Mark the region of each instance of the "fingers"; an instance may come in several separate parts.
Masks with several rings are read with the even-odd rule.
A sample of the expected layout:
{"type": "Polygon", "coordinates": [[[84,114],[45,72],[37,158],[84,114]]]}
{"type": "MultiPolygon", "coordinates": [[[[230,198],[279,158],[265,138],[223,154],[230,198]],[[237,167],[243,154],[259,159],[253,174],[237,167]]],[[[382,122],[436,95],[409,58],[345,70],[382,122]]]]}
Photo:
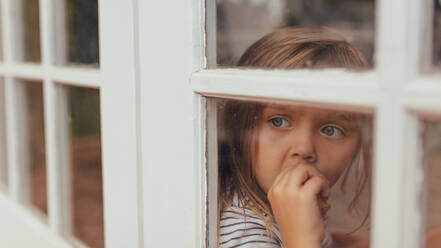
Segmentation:
{"type": "Polygon", "coordinates": [[[302,189],[306,194],[311,195],[317,195],[321,193],[321,197],[328,198],[330,194],[330,188],[329,184],[325,178],[321,175],[317,175],[306,181],[302,189]]]}
{"type": "Polygon", "coordinates": [[[282,171],[275,180],[273,184],[268,193],[268,197],[274,190],[278,192],[285,191],[294,193],[295,192],[300,193],[300,191],[305,191],[304,193],[312,196],[317,195],[321,192],[322,196],[326,198],[330,196],[330,189],[328,180],[324,177],[318,169],[310,165],[301,164],[299,165],[289,166],[282,171]]]}

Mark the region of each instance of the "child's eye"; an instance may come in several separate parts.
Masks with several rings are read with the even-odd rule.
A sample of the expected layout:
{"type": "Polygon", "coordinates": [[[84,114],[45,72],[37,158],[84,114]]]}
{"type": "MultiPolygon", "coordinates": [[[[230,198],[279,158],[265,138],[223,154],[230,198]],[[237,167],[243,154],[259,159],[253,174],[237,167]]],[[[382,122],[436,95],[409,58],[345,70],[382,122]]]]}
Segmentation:
{"type": "Polygon", "coordinates": [[[286,118],[280,117],[274,117],[269,120],[269,121],[273,127],[280,128],[286,128],[290,127],[290,123],[286,118]]]}
{"type": "Polygon", "coordinates": [[[341,129],[335,126],[326,126],[321,129],[321,132],[327,136],[334,137],[341,137],[345,135],[344,131],[341,129]]]}

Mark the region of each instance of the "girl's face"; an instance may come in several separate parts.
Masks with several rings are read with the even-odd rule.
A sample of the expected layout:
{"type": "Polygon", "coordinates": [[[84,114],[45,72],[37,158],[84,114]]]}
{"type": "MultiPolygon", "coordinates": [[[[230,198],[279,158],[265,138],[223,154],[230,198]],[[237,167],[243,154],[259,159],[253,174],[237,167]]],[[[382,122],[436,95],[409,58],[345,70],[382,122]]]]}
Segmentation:
{"type": "Polygon", "coordinates": [[[289,165],[297,165],[302,163],[306,163],[315,166],[329,180],[330,186],[334,185],[344,170],[352,161],[359,148],[360,138],[359,130],[355,119],[347,112],[325,110],[305,107],[278,105],[269,105],[263,108],[262,117],[258,124],[257,134],[255,142],[255,151],[253,155],[253,168],[257,181],[262,189],[267,192],[282,169],[289,165]]]}

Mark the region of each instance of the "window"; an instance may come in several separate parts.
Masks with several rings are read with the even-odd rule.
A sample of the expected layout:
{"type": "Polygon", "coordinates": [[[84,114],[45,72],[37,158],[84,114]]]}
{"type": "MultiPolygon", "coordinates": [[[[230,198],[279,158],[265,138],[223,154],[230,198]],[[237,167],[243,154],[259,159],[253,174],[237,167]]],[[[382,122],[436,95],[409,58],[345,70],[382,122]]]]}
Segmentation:
{"type": "MultiPolygon", "coordinates": [[[[192,79],[193,90],[205,97],[259,101],[298,101],[324,107],[332,103],[342,105],[351,106],[358,111],[365,107],[372,109],[375,114],[373,185],[372,192],[373,202],[371,214],[371,247],[419,247],[423,244],[425,229],[423,225],[424,210],[419,208],[422,186],[419,176],[422,172],[422,160],[417,159],[420,154],[418,128],[414,113],[422,114],[427,111],[439,115],[440,105],[436,101],[440,91],[439,84],[435,86],[436,74],[424,75],[419,73],[419,64],[424,62],[424,39],[420,27],[433,21],[420,18],[433,11],[433,5],[429,8],[423,3],[416,3],[411,1],[396,3],[389,1],[376,1],[376,36],[374,59],[376,67],[372,72],[353,73],[346,71],[331,70],[315,71],[270,71],[227,69],[202,70],[193,74],[192,79]],[[392,17],[389,13],[398,13],[392,17]],[[421,38],[414,38],[417,33],[421,38]]],[[[212,119],[216,118],[214,109],[209,103],[207,112],[208,190],[208,217],[209,226],[207,230],[209,243],[213,248],[217,244],[216,225],[217,216],[215,206],[217,188],[216,177],[217,156],[214,151],[219,148],[211,140],[219,136],[219,131],[209,131],[215,129],[212,119]]],[[[225,1],[215,6],[214,2],[207,1],[207,15],[206,20],[208,65],[219,63],[217,56],[220,52],[216,46],[225,42],[215,30],[226,32],[222,22],[216,24],[216,14],[225,16],[228,14],[227,5],[241,4],[241,1],[225,1]]],[[[259,1],[249,1],[248,9],[257,8],[266,4],[259,1]]],[[[238,18],[246,16],[247,10],[242,10],[238,18]]],[[[232,27],[241,21],[231,23],[232,27]]],[[[315,1],[322,3],[326,1],[315,1]]]]}
{"type": "MultiPolygon", "coordinates": [[[[86,0],[42,1],[27,0],[9,1],[1,2],[2,60],[0,66],[1,81],[0,93],[0,212],[8,227],[0,227],[6,231],[0,241],[0,246],[14,245],[18,247],[105,247],[105,238],[111,243],[107,247],[137,247],[139,241],[138,182],[137,175],[138,171],[136,133],[129,134],[134,128],[121,126],[136,125],[134,113],[131,118],[125,109],[135,109],[136,101],[128,96],[134,92],[130,87],[136,85],[131,67],[120,66],[121,61],[134,62],[133,54],[126,50],[135,47],[130,33],[116,39],[122,32],[115,32],[122,18],[133,21],[133,9],[124,2],[117,12],[112,12],[117,5],[86,0]],[[125,47],[124,52],[117,60],[113,58],[115,47],[125,47]],[[124,160],[122,171],[115,164],[118,159],[124,160]],[[120,122],[119,110],[126,118],[120,122]],[[117,129],[123,130],[114,135],[110,135],[117,129]],[[108,227],[104,228],[104,213],[108,227]],[[102,149],[102,143],[108,143],[107,147],[102,149]],[[102,197],[107,194],[105,203],[102,197]],[[129,205],[123,208],[117,205],[129,205]],[[105,166],[102,160],[108,161],[105,166]]],[[[119,25],[121,31],[128,32],[132,24],[119,25]]]]}

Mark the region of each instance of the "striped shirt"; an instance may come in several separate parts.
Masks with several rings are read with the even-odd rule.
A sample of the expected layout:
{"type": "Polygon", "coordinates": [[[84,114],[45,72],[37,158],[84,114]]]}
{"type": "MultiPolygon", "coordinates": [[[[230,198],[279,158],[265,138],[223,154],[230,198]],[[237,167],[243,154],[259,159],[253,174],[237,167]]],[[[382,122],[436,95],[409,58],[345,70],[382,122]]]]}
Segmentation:
{"type": "MultiPolygon", "coordinates": [[[[270,234],[266,231],[266,227],[264,221],[258,217],[256,215],[253,211],[245,207],[239,207],[236,200],[233,205],[224,210],[221,216],[220,223],[220,248],[227,248],[282,248],[283,246],[277,225],[272,225],[270,234]]],[[[322,247],[327,248],[331,247],[332,239],[328,231],[326,229],[325,237],[322,241],[322,247]]]]}

